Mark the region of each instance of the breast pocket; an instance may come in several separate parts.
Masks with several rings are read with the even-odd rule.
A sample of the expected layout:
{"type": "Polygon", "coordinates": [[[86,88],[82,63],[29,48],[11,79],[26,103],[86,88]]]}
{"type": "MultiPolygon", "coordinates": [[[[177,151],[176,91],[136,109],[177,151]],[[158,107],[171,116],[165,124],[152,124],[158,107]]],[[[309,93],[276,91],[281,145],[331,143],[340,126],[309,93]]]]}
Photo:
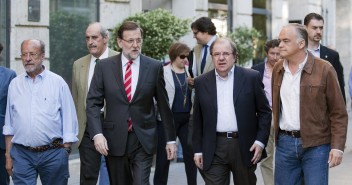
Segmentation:
{"type": "Polygon", "coordinates": [[[44,98],[39,98],[38,102],[40,106],[41,104],[42,109],[41,109],[43,113],[47,114],[51,116],[56,116],[58,112],[60,109],[59,103],[57,99],[53,98],[43,97],[44,98]]]}

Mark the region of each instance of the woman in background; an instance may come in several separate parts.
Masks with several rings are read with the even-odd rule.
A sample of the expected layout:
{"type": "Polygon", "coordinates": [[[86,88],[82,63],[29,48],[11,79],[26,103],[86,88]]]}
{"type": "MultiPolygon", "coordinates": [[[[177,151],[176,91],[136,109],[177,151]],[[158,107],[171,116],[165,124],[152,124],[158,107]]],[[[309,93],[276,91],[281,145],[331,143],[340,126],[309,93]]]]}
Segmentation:
{"type": "MultiPolygon", "coordinates": [[[[182,146],[184,162],[188,185],[196,185],[197,173],[197,169],[193,160],[193,154],[190,146],[187,142],[190,113],[192,107],[191,94],[191,88],[188,87],[187,78],[189,76],[188,69],[188,60],[187,58],[191,49],[184,43],[176,42],[171,45],[168,52],[171,62],[164,67],[165,86],[167,91],[170,107],[173,113],[176,132],[176,134],[180,141],[182,146]]],[[[162,120],[158,125],[158,143],[154,181],[154,185],[165,185],[167,184],[170,161],[167,161],[165,147],[166,143],[163,132],[162,120]]]]}

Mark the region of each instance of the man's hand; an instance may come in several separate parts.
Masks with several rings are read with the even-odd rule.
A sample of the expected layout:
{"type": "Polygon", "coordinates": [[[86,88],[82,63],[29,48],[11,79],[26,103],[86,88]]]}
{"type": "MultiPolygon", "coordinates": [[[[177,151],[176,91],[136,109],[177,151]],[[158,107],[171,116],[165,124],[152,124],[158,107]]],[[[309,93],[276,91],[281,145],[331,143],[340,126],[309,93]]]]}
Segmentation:
{"type": "Polygon", "coordinates": [[[188,84],[188,85],[193,86],[194,84],[194,78],[190,77],[187,78],[188,84]]]}
{"type": "Polygon", "coordinates": [[[106,138],[102,135],[96,135],[94,138],[94,145],[96,150],[101,154],[105,156],[109,155],[108,154],[108,149],[109,151],[106,138]]]}
{"type": "Polygon", "coordinates": [[[329,154],[329,158],[328,162],[329,164],[329,168],[331,168],[339,165],[340,164],[341,164],[343,156],[343,153],[342,152],[335,149],[331,149],[330,153],[329,154]]]}
{"type": "Polygon", "coordinates": [[[195,163],[198,168],[202,170],[203,168],[203,156],[201,155],[195,155],[194,158],[195,163]]]}
{"type": "Polygon", "coordinates": [[[5,154],[6,162],[5,167],[7,172],[11,177],[13,174],[12,170],[13,168],[13,162],[11,157],[9,153],[10,152],[6,152],[5,154]]]}
{"type": "Polygon", "coordinates": [[[252,163],[254,164],[258,163],[261,158],[262,153],[263,149],[262,147],[255,143],[254,143],[250,149],[251,153],[252,152],[254,151],[254,155],[252,159],[251,160],[252,163]]]}
{"type": "Polygon", "coordinates": [[[176,143],[169,143],[171,144],[166,144],[166,148],[167,158],[169,160],[173,160],[176,156],[177,146],[176,148],[176,143]]]}

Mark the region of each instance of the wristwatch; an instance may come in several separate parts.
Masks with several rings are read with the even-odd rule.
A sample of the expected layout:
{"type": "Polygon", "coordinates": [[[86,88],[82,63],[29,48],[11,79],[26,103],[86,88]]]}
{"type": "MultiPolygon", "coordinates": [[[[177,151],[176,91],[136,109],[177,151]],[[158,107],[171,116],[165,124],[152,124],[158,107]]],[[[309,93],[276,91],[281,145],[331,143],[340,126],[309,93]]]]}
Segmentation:
{"type": "Polygon", "coordinates": [[[64,147],[64,148],[68,154],[71,154],[71,147],[64,147]]]}

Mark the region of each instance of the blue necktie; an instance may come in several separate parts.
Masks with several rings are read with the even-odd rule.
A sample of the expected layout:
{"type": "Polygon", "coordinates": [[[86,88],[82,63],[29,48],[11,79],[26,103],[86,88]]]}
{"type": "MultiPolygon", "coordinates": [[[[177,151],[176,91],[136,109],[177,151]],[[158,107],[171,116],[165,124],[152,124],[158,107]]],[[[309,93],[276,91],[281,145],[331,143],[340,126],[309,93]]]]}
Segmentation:
{"type": "Polygon", "coordinates": [[[202,60],[201,65],[201,74],[203,74],[204,69],[206,62],[207,55],[207,51],[208,45],[204,45],[203,47],[204,51],[202,60]]]}

